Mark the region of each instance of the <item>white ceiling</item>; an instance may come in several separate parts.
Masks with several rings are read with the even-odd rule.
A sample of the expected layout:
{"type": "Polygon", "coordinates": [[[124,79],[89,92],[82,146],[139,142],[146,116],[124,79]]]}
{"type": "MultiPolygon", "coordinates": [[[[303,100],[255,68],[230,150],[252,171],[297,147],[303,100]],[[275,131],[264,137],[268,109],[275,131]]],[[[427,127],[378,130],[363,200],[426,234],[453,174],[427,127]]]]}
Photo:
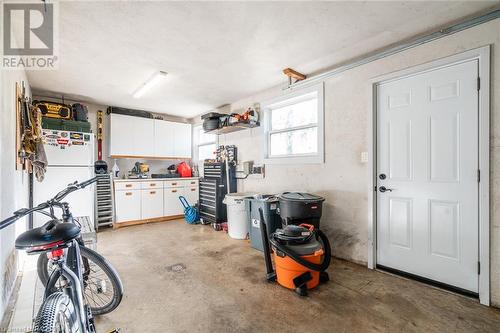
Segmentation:
{"type": "Polygon", "coordinates": [[[291,67],[304,73],[312,73],[409,37],[431,30],[458,19],[484,10],[496,4],[495,2],[426,2],[411,1],[403,2],[152,2],[60,2],[60,28],[59,69],[54,71],[32,71],[27,74],[31,85],[37,91],[60,92],[89,102],[148,110],[184,117],[191,117],[285,82],[285,78],[281,72],[284,67],[291,67]],[[168,71],[168,79],[137,100],[130,95],[155,72],[160,70],[168,71]]]}

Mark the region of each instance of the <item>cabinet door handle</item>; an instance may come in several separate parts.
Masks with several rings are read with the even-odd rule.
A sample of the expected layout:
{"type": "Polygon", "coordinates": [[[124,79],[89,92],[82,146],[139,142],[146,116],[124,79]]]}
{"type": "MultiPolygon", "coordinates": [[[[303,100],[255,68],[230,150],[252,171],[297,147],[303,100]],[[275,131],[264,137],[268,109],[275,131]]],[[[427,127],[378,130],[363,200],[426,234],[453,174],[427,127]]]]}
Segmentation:
{"type": "Polygon", "coordinates": [[[132,184],[126,184],[125,187],[127,188],[131,188],[132,186],[132,184]]]}
{"type": "Polygon", "coordinates": [[[134,193],[130,192],[126,192],[125,194],[126,196],[130,196],[134,193]]]}
{"type": "Polygon", "coordinates": [[[177,192],[177,190],[172,190],[172,194],[173,193],[177,192]]]}
{"type": "Polygon", "coordinates": [[[150,194],[156,194],[156,191],[151,191],[150,194]]]}

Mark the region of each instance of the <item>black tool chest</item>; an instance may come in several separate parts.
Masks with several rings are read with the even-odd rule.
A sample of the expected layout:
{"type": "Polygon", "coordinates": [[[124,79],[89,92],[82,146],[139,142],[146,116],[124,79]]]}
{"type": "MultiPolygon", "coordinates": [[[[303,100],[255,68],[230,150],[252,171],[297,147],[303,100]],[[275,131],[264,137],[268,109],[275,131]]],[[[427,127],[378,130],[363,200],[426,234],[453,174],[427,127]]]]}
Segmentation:
{"type": "MultiPolygon", "coordinates": [[[[222,162],[204,162],[204,178],[201,178],[199,182],[199,192],[200,216],[204,222],[217,223],[227,221],[227,210],[222,201],[227,193],[227,186],[226,165],[222,162]]],[[[236,185],[235,168],[230,166],[229,171],[230,193],[236,192],[236,185]]]]}

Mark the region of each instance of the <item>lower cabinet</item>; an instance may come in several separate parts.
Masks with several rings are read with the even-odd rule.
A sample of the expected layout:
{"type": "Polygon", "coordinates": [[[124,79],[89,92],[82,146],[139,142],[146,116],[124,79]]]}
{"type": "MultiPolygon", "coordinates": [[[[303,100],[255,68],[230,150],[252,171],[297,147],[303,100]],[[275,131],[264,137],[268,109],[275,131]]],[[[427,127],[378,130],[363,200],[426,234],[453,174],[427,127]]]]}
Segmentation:
{"type": "Polygon", "coordinates": [[[115,222],[119,224],[125,222],[146,220],[183,214],[184,208],[179,200],[179,196],[183,195],[191,206],[195,205],[198,201],[198,179],[175,179],[167,181],[160,180],[150,181],[145,181],[115,182],[115,203],[116,215],[115,222]]]}
{"type": "Polygon", "coordinates": [[[199,199],[198,190],[198,186],[191,186],[193,187],[189,187],[183,188],[184,196],[187,200],[190,205],[193,206],[197,203],[199,199]]]}
{"type": "Polygon", "coordinates": [[[164,216],[163,201],[163,189],[159,188],[160,189],[145,189],[141,190],[142,194],[141,197],[142,205],[142,209],[141,219],[151,219],[160,217],[164,216]]]}
{"type": "Polygon", "coordinates": [[[116,220],[117,222],[126,221],[141,220],[141,190],[131,190],[129,191],[125,190],[115,191],[115,198],[116,220]]]}
{"type": "Polygon", "coordinates": [[[179,196],[184,195],[184,188],[179,187],[175,188],[164,188],[164,200],[163,207],[165,216],[176,215],[183,214],[184,209],[179,199],[179,196]]]}

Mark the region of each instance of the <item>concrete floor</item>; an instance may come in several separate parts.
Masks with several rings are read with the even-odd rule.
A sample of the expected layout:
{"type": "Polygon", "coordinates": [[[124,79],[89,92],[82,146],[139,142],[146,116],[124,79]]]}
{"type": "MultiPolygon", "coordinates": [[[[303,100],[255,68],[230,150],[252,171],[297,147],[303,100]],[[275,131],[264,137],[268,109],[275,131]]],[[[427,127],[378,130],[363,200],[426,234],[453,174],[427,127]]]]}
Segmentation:
{"type": "Polygon", "coordinates": [[[500,332],[500,310],[482,306],[475,300],[433,288],[420,283],[368,269],[359,265],[337,260],[333,261],[329,271],[332,280],[311,293],[308,298],[301,298],[293,292],[264,280],[265,270],[262,254],[250,247],[248,241],[231,240],[224,232],[216,232],[208,226],[190,226],[180,220],[104,231],[98,234],[98,250],[108,258],[120,273],[124,284],[125,294],[121,306],[111,314],[99,317],[97,326],[102,332],[119,326],[125,332],[329,332],[500,332]]]}

